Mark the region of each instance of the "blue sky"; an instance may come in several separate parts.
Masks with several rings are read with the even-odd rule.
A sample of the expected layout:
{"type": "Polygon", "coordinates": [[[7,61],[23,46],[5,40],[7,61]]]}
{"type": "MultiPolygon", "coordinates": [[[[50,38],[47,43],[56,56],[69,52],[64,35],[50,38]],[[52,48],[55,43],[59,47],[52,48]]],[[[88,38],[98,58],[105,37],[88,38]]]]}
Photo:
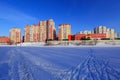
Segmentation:
{"type": "Polygon", "coordinates": [[[120,0],[0,0],[0,36],[6,35],[7,37],[9,34],[9,29],[16,26],[22,29],[22,34],[24,31],[24,26],[28,24],[34,24],[38,23],[39,20],[45,20],[51,18],[53,18],[55,22],[56,28],[58,31],[58,25],[62,23],[67,23],[71,24],[73,34],[82,30],[93,30],[93,28],[97,26],[102,25],[112,28],[113,28],[118,32],[120,33],[120,0]]]}

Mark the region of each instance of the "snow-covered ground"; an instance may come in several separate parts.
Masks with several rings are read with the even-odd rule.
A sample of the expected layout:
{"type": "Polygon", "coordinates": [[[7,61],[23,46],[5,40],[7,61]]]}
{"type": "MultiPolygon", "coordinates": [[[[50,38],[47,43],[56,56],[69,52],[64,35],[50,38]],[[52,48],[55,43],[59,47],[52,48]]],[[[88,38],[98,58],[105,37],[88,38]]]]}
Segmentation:
{"type": "Polygon", "coordinates": [[[0,80],[120,80],[120,47],[18,47],[20,46],[5,47],[1,46],[0,49],[0,80]]]}
{"type": "MultiPolygon", "coordinates": [[[[109,43],[101,42],[97,42],[97,44],[95,45],[90,44],[89,42],[83,45],[81,44],[82,45],[78,45],[75,43],[71,43],[67,44],[67,43],[68,42],[59,44],[55,43],[51,45],[49,45],[43,42],[24,42],[26,43],[22,43],[15,45],[11,45],[14,46],[27,46],[31,47],[29,46],[34,47],[32,46],[37,47],[49,46],[52,47],[50,46],[55,47],[120,47],[120,43],[116,42],[107,42],[109,43]]],[[[2,45],[5,46],[11,46],[9,45],[2,45]]]]}
{"type": "Polygon", "coordinates": [[[23,43],[17,44],[17,46],[44,46],[46,44],[43,42],[27,42],[23,43]]]}

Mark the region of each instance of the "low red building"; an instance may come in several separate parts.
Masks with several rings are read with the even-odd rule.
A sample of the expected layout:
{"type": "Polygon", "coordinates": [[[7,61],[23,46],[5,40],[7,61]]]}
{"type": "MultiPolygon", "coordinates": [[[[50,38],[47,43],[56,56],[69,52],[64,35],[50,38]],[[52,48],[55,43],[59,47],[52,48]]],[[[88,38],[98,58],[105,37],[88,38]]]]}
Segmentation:
{"type": "Polygon", "coordinates": [[[75,40],[81,40],[79,39],[83,38],[87,36],[84,34],[75,34],[75,40]]]}
{"type": "Polygon", "coordinates": [[[9,38],[5,36],[0,36],[0,43],[9,43],[9,38]]]}
{"type": "Polygon", "coordinates": [[[75,35],[68,35],[68,40],[70,41],[71,40],[75,40],[75,35]]]}
{"type": "Polygon", "coordinates": [[[87,35],[91,37],[89,38],[95,39],[96,38],[97,39],[106,38],[106,34],[89,34],[87,35]]]}
{"type": "Polygon", "coordinates": [[[89,37],[91,39],[97,39],[106,38],[106,34],[76,34],[74,35],[68,35],[68,39],[69,41],[72,40],[80,40],[82,38],[88,38],[89,37]]]}

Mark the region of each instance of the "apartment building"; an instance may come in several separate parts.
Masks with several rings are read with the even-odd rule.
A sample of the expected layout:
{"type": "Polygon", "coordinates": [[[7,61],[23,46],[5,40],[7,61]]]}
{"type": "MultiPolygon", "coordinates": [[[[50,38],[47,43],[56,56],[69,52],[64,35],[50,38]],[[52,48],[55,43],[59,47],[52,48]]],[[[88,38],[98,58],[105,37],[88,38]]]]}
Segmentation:
{"type": "Polygon", "coordinates": [[[32,24],[30,30],[30,41],[33,42],[39,42],[40,38],[40,28],[39,30],[40,27],[36,24],[32,24]]]}
{"type": "Polygon", "coordinates": [[[68,39],[68,35],[72,34],[71,33],[71,25],[69,24],[61,24],[60,23],[58,32],[59,40],[68,39]]]}
{"type": "Polygon", "coordinates": [[[116,31],[114,37],[117,38],[119,38],[119,35],[116,31]]]}
{"type": "Polygon", "coordinates": [[[90,34],[95,33],[93,31],[89,30],[86,30],[78,32],[78,34],[90,34]]]}
{"type": "Polygon", "coordinates": [[[115,33],[114,29],[110,28],[107,29],[106,38],[114,39],[115,37],[115,33]]]}
{"type": "Polygon", "coordinates": [[[30,42],[30,28],[31,26],[30,25],[26,25],[24,28],[24,42],[30,42]]]}
{"type": "Polygon", "coordinates": [[[24,28],[24,41],[27,42],[36,42],[40,41],[40,27],[38,25],[34,24],[30,25],[26,25],[24,28]]]}
{"type": "Polygon", "coordinates": [[[46,29],[46,20],[44,21],[39,21],[38,25],[40,30],[40,40],[39,41],[41,42],[46,40],[47,39],[46,34],[47,36],[46,29]]]}
{"type": "Polygon", "coordinates": [[[46,25],[47,29],[47,39],[51,39],[54,40],[56,36],[56,31],[55,24],[53,20],[54,19],[48,19],[47,22],[47,27],[46,25]]]}
{"type": "Polygon", "coordinates": [[[55,24],[53,20],[54,19],[50,19],[46,20],[43,20],[38,22],[38,24],[34,24],[29,26],[25,26],[24,29],[25,33],[24,31],[25,35],[25,42],[43,42],[50,39],[54,40],[56,35],[56,31],[55,24]]]}
{"type": "Polygon", "coordinates": [[[21,41],[21,29],[19,28],[13,27],[15,28],[10,29],[9,33],[10,33],[9,39],[10,37],[10,42],[16,43],[20,43],[21,41]]]}
{"type": "Polygon", "coordinates": [[[94,33],[97,34],[106,34],[107,29],[106,26],[99,26],[94,28],[94,33]]]}

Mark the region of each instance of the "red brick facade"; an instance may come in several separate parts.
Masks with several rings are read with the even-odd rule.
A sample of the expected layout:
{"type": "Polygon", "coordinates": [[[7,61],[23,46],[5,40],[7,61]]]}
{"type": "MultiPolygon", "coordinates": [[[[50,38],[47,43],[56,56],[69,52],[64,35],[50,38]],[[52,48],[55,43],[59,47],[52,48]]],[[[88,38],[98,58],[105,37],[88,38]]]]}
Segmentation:
{"type": "Polygon", "coordinates": [[[9,43],[9,38],[5,36],[0,36],[0,43],[9,43]]]}
{"type": "Polygon", "coordinates": [[[106,38],[106,34],[77,34],[73,35],[68,35],[68,40],[79,40],[82,38],[87,37],[85,38],[89,37],[91,39],[97,39],[106,38]],[[73,38],[74,38],[75,39],[73,39],[73,38]]]}

